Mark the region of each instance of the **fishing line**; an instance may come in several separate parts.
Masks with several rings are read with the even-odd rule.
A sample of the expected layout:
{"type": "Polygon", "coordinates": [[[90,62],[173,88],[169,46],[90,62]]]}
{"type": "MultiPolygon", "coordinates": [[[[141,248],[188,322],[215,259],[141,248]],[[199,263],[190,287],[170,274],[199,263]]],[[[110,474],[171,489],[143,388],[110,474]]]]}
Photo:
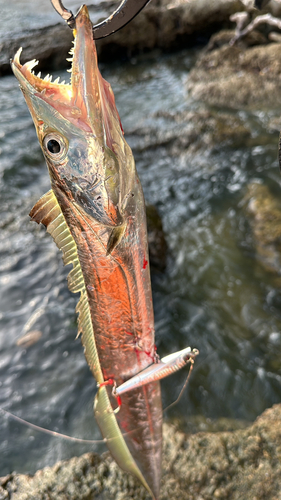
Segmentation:
{"type": "MultiPolygon", "coordinates": [[[[78,443],[87,444],[94,444],[109,443],[120,438],[114,437],[107,439],[105,438],[97,440],[91,440],[80,438],[73,437],[59,432],[50,430],[27,421],[0,407],[0,413],[6,414],[9,417],[13,419],[21,424],[29,427],[35,430],[35,431],[45,433],[45,434],[64,439],[70,441],[78,443]]],[[[132,430],[122,434],[123,437],[130,435],[142,428],[139,427],[132,430]]]]}
{"type": "Polygon", "coordinates": [[[189,372],[183,386],[182,387],[178,396],[174,401],[165,408],[164,407],[163,412],[167,411],[168,410],[179,402],[182,396],[189,381],[191,374],[193,370],[194,364],[194,360],[192,359],[190,359],[190,367],[189,372]]]}
{"type": "Polygon", "coordinates": [[[72,437],[61,433],[44,428],[32,423],[25,420],[2,408],[0,408],[0,412],[2,412],[16,421],[17,421],[22,424],[26,425],[35,430],[38,431],[42,432],[46,434],[72,441],[89,444],[105,443],[109,441],[108,439],[92,440],[85,439],[72,437]]]}
{"type": "MultiPolygon", "coordinates": [[[[163,410],[164,413],[179,402],[189,381],[191,374],[194,368],[194,360],[191,359],[190,362],[191,361],[189,372],[183,386],[182,387],[178,396],[174,401],[165,408],[163,410]]],[[[197,361],[196,359],[196,365],[195,370],[199,368],[200,365],[208,359],[208,358],[213,356],[212,352],[203,359],[200,360],[202,361],[197,361]]]]}

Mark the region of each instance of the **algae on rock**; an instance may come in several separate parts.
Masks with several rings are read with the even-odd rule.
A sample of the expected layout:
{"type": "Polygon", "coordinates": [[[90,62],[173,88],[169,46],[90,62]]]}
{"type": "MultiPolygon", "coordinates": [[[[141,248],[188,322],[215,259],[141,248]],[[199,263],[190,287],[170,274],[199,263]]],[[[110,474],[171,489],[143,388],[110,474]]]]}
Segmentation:
{"type": "MultiPolygon", "coordinates": [[[[171,425],[164,425],[164,445],[163,476],[161,494],[161,500],[212,500],[216,499],[231,500],[281,500],[280,484],[281,466],[281,405],[276,405],[266,411],[250,426],[245,429],[232,432],[200,432],[191,436],[178,431],[171,425]]],[[[0,500],[103,500],[148,500],[149,496],[133,477],[122,472],[107,453],[101,457],[91,452],[36,472],[33,477],[15,473],[0,479],[0,500]]]]}

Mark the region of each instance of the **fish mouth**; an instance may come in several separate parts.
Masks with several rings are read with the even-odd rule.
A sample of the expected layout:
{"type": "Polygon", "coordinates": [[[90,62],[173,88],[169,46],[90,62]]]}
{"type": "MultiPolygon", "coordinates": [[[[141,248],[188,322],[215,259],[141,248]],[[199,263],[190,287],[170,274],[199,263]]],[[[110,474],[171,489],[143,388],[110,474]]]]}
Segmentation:
{"type": "MultiPolygon", "coordinates": [[[[37,98],[42,99],[67,120],[84,131],[94,133],[96,137],[102,137],[111,128],[108,122],[110,110],[122,125],[116,110],[114,97],[110,87],[101,76],[98,67],[96,49],[92,33],[92,26],[87,8],[84,4],[76,16],[76,28],[74,32],[74,45],[69,52],[71,57],[66,60],[71,61],[70,78],[70,83],[60,82],[60,77],[53,81],[50,74],[41,79],[41,73],[35,74],[34,69],[38,63],[36,59],[20,64],[21,47],[17,52],[11,62],[12,69],[19,82],[26,99],[33,101],[37,98]]],[[[107,144],[110,148],[110,140],[107,136],[107,144]]]]}
{"type": "MultiPolygon", "coordinates": [[[[49,74],[44,79],[33,71],[38,62],[33,60],[21,65],[20,60],[21,48],[16,54],[11,64],[13,72],[18,80],[34,122],[41,147],[43,151],[49,170],[53,185],[63,185],[68,195],[75,199],[81,208],[101,224],[109,227],[122,225],[124,211],[128,200],[134,177],[134,164],[131,151],[123,136],[123,131],[111,87],[102,77],[98,68],[96,49],[92,31],[92,25],[86,5],[82,6],[76,17],[76,27],[74,31],[74,45],[70,52],[71,56],[70,83],[60,83],[58,78],[54,82],[49,74]],[[46,146],[46,140],[55,142],[61,150],[57,155],[46,146]]],[[[118,232],[112,236],[107,252],[110,253],[124,233],[118,232]]]]}

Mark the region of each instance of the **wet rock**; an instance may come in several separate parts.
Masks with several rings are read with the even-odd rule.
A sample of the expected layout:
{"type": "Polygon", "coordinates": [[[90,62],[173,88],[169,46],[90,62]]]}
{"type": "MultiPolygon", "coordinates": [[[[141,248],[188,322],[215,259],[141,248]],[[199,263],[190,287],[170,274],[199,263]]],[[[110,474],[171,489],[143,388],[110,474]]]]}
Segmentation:
{"type": "MultiPolygon", "coordinates": [[[[234,30],[224,29],[217,33],[212,36],[205,50],[207,52],[209,52],[224,45],[229,45],[232,40],[234,35],[234,30]]],[[[264,34],[258,31],[253,31],[238,41],[236,45],[244,50],[252,46],[261,45],[266,44],[268,40],[264,34]]]]}
{"type": "Polygon", "coordinates": [[[281,118],[280,116],[276,116],[274,117],[269,117],[268,121],[266,125],[267,126],[267,130],[272,133],[276,132],[279,134],[280,134],[281,126],[281,118]]]}
{"type": "Polygon", "coordinates": [[[188,44],[194,43],[199,35],[207,40],[210,35],[219,29],[223,24],[232,25],[229,20],[230,15],[238,10],[243,10],[244,6],[240,0],[195,0],[191,1],[181,0],[158,0],[158,3],[152,1],[147,8],[122,30],[102,42],[101,55],[108,50],[105,46],[109,45],[110,50],[115,50],[114,46],[116,43],[118,53],[122,47],[126,48],[126,52],[131,51],[141,52],[157,48],[164,50],[181,49],[188,44]]]}
{"type": "Polygon", "coordinates": [[[140,127],[127,133],[126,136],[130,141],[135,155],[153,149],[164,147],[166,152],[175,157],[188,152],[192,155],[207,150],[211,153],[218,148],[226,146],[231,147],[246,145],[251,135],[250,130],[244,121],[231,113],[220,111],[204,110],[200,109],[195,111],[185,111],[175,114],[164,112],[155,114],[155,127],[140,127]],[[161,119],[165,121],[164,125],[159,126],[157,119],[161,119]]]}
{"type": "MultiPolygon", "coordinates": [[[[165,491],[170,488],[171,493],[173,483],[176,493],[172,498],[195,500],[211,500],[218,498],[229,500],[244,500],[277,499],[279,492],[278,476],[279,464],[277,463],[280,451],[281,435],[281,429],[279,420],[281,413],[281,406],[276,406],[267,411],[251,426],[244,430],[232,432],[206,433],[199,433],[188,438],[179,434],[173,435],[173,428],[168,429],[169,435],[166,441],[164,460],[169,468],[170,472],[166,480],[165,491]],[[174,442],[173,449],[170,442],[174,442]]],[[[163,499],[169,497],[164,494],[163,499]]]]}
{"type": "Polygon", "coordinates": [[[257,256],[260,262],[270,271],[281,276],[281,204],[279,200],[273,196],[268,187],[260,183],[254,182],[248,186],[247,192],[243,201],[245,209],[252,231],[254,244],[257,256]]]}
{"type": "MultiPolygon", "coordinates": [[[[230,25],[229,16],[238,10],[243,10],[244,6],[240,0],[196,0],[191,2],[184,0],[154,0],[130,23],[124,28],[110,37],[97,41],[97,47],[99,60],[128,57],[141,52],[158,48],[164,51],[168,49],[182,48],[196,39],[198,35],[207,39],[211,34],[219,29],[222,24],[230,25]]],[[[57,69],[66,66],[66,58],[71,45],[72,35],[71,30],[65,25],[60,24],[16,35],[0,44],[0,75],[10,72],[10,61],[19,47],[23,46],[22,62],[35,58],[41,61],[37,71],[44,69],[57,69]]],[[[96,6],[92,6],[90,10],[92,22],[96,23],[114,11],[114,4],[110,2],[104,2],[96,6]]]]}
{"type": "Polygon", "coordinates": [[[193,98],[204,101],[210,105],[223,106],[236,109],[243,108],[273,108],[281,105],[281,45],[277,43],[271,43],[267,45],[262,45],[246,48],[240,45],[235,46],[223,45],[209,52],[204,51],[189,75],[188,88],[193,98]]]}
{"type": "Polygon", "coordinates": [[[5,41],[0,44],[0,76],[11,72],[10,61],[14,56],[17,50],[23,46],[23,53],[20,60],[22,64],[29,60],[38,59],[40,62],[36,69],[37,71],[41,71],[42,69],[51,67],[55,69],[59,68],[62,63],[65,68],[67,55],[72,45],[73,36],[71,30],[65,26],[58,24],[56,25],[43,28],[14,37],[5,41]]]}
{"type": "MultiPolygon", "coordinates": [[[[280,498],[281,448],[281,405],[276,405],[272,408],[267,410],[248,428],[231,432],[202,432],[189,436],[176,430],[171,424],[164,427],[163,475],[161,494],[161,500],[213,500],[217,498],[227,500],[276,500],[280,498]]],[[[0,500],[11,498],[15,500],[92,500],[96,499],[117,500],[148,500],[149,496],[134,478],[122,472],[107,453],[101,457],[93,453],[89,453],[41,470],[32,476],[13,473],[0,480],[0,500]]]]}

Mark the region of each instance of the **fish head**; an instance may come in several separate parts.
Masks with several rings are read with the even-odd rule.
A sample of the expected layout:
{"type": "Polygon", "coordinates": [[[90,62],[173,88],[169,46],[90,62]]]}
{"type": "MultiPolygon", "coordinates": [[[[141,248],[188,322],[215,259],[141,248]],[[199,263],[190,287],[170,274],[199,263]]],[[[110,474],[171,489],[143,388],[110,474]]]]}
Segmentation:
{"type": "Polygon", "coordinates": [[[18,80],[34,122],[41,147],[46,160],[55,194],[61,193],[78,206],[81,210],[101,224],[111,227],[122,226],[128,205],[136,175],[132,152],[124,138],[122,126],[116,109],[114,96],[111,87],[102,77],[98,69],[96,49],[92,33],[92,26],[86,6],[82,6],[77,16],[74,42],[74,46],[71,50],[72,62],[70,84],[59,83],[58,79],[52,82],[48,74],[44,80],[34,74],[33,69],[38,62],[34,60],[21,65],[20,60],[21,48],[17,53],[11,63],[13,71],[18,80]]]}

